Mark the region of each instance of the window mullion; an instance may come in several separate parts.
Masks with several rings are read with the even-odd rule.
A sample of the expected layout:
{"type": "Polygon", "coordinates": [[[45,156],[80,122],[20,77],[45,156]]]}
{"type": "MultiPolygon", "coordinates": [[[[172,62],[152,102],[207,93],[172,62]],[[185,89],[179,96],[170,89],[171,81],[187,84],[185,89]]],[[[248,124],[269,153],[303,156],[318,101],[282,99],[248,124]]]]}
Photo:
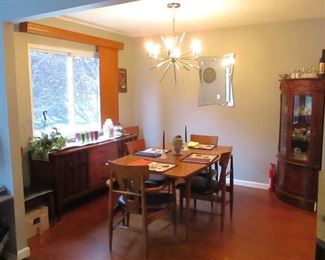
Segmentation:
{"type": "Polygon", "coordinates": [[[68,111],[69,125],[76,131],[75,112],[74,92],[74,88],[73,83],[74,82],[73,77],[73,58],[72,56],[68,56],[68,64],[67,68],[68,82],[68,101],[67,99],[68,107],[68,111]]]}

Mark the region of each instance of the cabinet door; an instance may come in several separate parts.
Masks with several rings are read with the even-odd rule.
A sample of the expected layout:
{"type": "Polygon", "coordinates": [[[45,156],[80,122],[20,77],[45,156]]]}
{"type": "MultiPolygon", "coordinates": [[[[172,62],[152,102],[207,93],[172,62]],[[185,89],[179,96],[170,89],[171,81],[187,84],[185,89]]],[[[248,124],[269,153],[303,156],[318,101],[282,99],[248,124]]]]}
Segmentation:
{"type": "Polygon", "coordinates": [[[117,159],[118,157],[118,142],[114,142],[110,143],[97,146],[90,150],[89,151],[89,176],[90,186],[93,187],[104,184],[108,178],[108,169],[106,165],[107,161],[117,159]]]}
{"type": "Polygon", "coordinates": [[[322,139],[322,131],[324,94],[315,90],[313,91],[309,91],[305,94],[299,93],[293,93],[291,100],[292,100],[291,126],[289,129],[288,159],[298,161],[304,165],[308,165],[319,169],[321,161],[322,139]]]}
{"type": "Polygon", "coordinates": [[[310,161],[311,149],[311,138],[313,129],[312,126],[313,101],[313,95],[302,95],[294,94],[292,98],[293,103],[292,116],[291,138],[291,142],[289,145],[289,158],[306,162],[310,161]]]}
{"type": "Polygon", "coordinates": [[[57,181],[58,181],[57,186],[59,194],[60,199],[67,199],[85,191],[88,189],[88,164],[87,151],[81,151],[65,154],[60,156],[56,156],[55,161],[56,159],[56,169],[58,178],[57,181]]]}

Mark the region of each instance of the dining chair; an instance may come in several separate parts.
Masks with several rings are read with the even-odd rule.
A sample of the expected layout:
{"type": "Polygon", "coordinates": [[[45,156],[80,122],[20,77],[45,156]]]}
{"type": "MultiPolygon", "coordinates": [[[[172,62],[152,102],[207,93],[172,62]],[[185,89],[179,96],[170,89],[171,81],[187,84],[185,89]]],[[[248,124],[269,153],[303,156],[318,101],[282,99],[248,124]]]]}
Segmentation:
{"type": "Polygon", "coordinates": [[[112,251],[112,247],[113,229],[122,223],[125,227],[129,227],[130,214],[136,214],[141,215],[144,240],[145,253],[148,257],[148,225],[155,220],[160,218],[171,210],[173,217],[174,236],[177,232],[176,215],[176,204],[175,185],[173,181],[171,192],[166,192],[165,185],[158,186],[149,188],[145,185],[145,181],[149,179],[149,166],[140,166],[122,165],[112,162],[108,162],[110,180],[115,180],[108,182],[109,187],[109,206],[108,217],[109,239],[109,250],[112,251]],[[122,211],[122,215],[118,221],[114,221],[117,225],[113,226],[113,220],[119,208],[122,211]],[[114,198],[114,194],[118,195],[118,201],[116,206],[113,205],[114,198]]]}
{"type": "Polygon", "coordinates": [[[123,129],[125,133],[132,134],[138,136],[139,136],[139,126],[137,125],[133,126],[124,127],[123,129]]]}
{"type": "MultiPolygon", "coordinates": [[[[149,185],[153,186],[157,185],[161,185],[165,183],[169,183],[170,181],[170,179],[163,175],[159,174],[150,173],[149,176],[148,180],[145,182],[147,186],[149,185]]],[[[138,139],[126,143],[128,153],[131,154],[133,154],[139,151],[144,150],[146,146],[145,144],[145,140],[143,139],[138,139]]]]}
{"type": "MultiPolygon", "coordinates": [[[[190,141],[192,141],[197,142],[201,144],[218,145],[218,136],[202,135],[195,134],[191,134],[190,137],[190,141]]],[[[216,163],[213,170],[211,166],[210,166],[205,169],[200,173],[197,175],[207,177],[210,179],[214,176],[218,177],[218,166],[216,163]]],[[[195,186],[200,186],[201,182],[195,178],[193,179],[192,180],[192,185],[195,186]]],[[[196,201],[194,198],[194,207],[196,210],[196,201]]],[[[213,202],[211,202],[211,207],[213,207],[213,202]]]]}
{"type": "MultiPolygon", "coordinates": [[[[229,173],[231,179],[233,176],[233,172],[231,173],[227,171],[229,162],[231,157],[231,153],[222,153],[218,163],[221,169],[220,171],[220,175],[218,179],[211,178],[211,179],[205,176],[194,176],[191,180],[191,184],[199,183],[199,185],[191,185],[191,197],[194,201],[199,200],[210,201],[212,204],[216,202],[221,204],[221,231],[223,230],[224,226],[225,207],[228,202],[226,199],[227,186],[226,181],[226,177],[229,173]]],[[[183,201],[186,195],[185,192],[185,186],[180,184],[180,210],[183,211],[183,201]]],[[[232,216],[232,202],[229,201],[231,205],[231,218],[232,216]]],[[[233,199],[233,193],[231,193],[231,199],[233,199]]],[[[195,212],[197,207],[194,207],[195,212]]],[[[231,191],[233,192],[233,186],[231,191]]]]}
{"type": "MultiPolygon", "coordinates": [[[[191,134],[190,137],[190,141],[192,141],[197,142],[201,144],[218,145],[218,136],[203,135],[191,134]]],[[[210,176],[216,174],[210,170],[213,168],[209,167],[201,173],[200,174],[200,175],[204,174],[210,174],[210,176]]],[[[217,171],[217,166],[216,169],[217,171]]]]}
{"type": "Polygon", "coordinates": [[[128,153],[131,154],[133,154],[137,152],[138,151],[144,150],[145,148],[145,140],[143,139],[138,139],[136,140],[127,142],[126,144],[128,153]]]}
{"type": "Polygon", "coordinates": [[[203,135],[191,134],[190,137],[190,141],[198,142],[202,144],[208,144],[217,145],[218,143],[218,136],[203,135]]]}

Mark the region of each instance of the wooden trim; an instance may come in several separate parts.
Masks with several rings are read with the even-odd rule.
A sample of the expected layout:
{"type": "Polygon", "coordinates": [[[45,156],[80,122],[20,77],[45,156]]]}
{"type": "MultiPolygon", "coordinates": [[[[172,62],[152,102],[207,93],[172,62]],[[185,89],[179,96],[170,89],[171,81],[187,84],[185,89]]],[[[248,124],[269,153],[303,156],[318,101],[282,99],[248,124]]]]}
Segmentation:
{"type": "Polygon", "coordinates": [[[39,35],[44,36],[66,40],[84,43],[118,50],[122,50],[124,47],[124,43],[119,42],[105,39],[98,37],[62,29],[48,26],[40,24],[28,22],[24,22],[19,24],[19,32],[25,32],[39,35]]]}
{"type": "Polygon", "coordinates": [[[112,119],[114,123],[119,122],[119,112],[118,81],[118,52],[114,49],[102,47],[98,47],[98,52],[100,63],[100,92],[101,102],[100,100],[101,108],[101,116],[102,124],[104,123],[105,119],[110,118],[112,119]]]}

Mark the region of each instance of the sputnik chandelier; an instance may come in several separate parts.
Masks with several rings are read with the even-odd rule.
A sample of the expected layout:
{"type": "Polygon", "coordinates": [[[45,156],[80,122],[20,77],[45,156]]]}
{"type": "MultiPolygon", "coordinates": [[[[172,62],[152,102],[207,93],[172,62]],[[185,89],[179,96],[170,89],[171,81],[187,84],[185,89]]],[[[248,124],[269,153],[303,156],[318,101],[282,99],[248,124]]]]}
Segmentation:
{"type": "Polygon", "coordinates": [[[150,41],[146,43],[146,49],[149,55],[156,63],[156,65],[149,69],[163,69],[163,73],[160,82],[164,79],[169,70],[173,70],[174,81],[177,85],[177,71],[180,71],[181,68],[188,71],[191,69],[199,69],[197,63],[201,50],[201,42],[196,39],[192,40],[191,46],[191,50],[184,50],[182,49],[185,36],[185,32],[184,32],[176,36],[175,29],[175,9],[180,8],[180,3],[170,3],[166,6],[173,10],[173,18],[172,23],[173,27],[172,36],[168,37],[161,36],[163,47],[161,48],[160,44],[150,41]]]}

